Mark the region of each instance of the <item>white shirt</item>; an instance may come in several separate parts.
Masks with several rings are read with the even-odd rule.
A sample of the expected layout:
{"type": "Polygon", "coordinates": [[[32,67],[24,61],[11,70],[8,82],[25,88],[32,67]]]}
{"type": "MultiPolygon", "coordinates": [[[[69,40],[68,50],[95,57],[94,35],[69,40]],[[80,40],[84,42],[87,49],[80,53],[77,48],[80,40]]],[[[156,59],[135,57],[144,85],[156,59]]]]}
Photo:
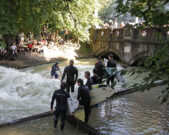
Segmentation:
{"type": "Polygon", "coordinates": [[[9,48],[13,51],[17,50],[16,49],[16,46],[14,45],[13,45],[9,48]]]}

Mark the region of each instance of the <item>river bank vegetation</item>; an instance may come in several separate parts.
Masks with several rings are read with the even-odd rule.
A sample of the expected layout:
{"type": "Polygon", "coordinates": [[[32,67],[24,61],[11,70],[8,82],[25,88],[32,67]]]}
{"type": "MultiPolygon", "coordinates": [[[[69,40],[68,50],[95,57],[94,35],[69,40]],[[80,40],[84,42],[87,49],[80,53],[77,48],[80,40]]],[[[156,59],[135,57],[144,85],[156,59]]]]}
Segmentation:
{"type": "MultiPolygon", "coordinates": [[[[144,65],[145,67],[149,67],[151,68],[149,76],[144,78],[144,83],[143,81],[144,86],[141,84],[136,84],[137,88],[145,90],[146,89],[150,90],[149,89],[155,86],[155,82],[159,80],[163,80],[164,81],[160,84],[162,85],[166,85],[167,87],[162,92],[162,102],[166,102],[169,103],[169,75],[169,40],[168,36],[169,28],[169,4],[168,0],[160,0],[162,1],[156,0],[152,0],[154,1],[148,0],[136,0],[134,1],[130,0],[122,1],[124,0],[120,0],[116,3],[117,5],[116,10],[118,14],[123,14],[130,13],[132,16],[136,16],[144,19],[144,22],[138,27],[136,28],[141,29],[147,27],[158,30],[157,31],[157,35],[162,46],[162,49],[161,49],[153,55],[145,60],[144,65]],[[161,35],[163,36],[158,36],[161,35]]],[[[134,72],[136,71],[132,71],[132,73],[134,72]]]]}

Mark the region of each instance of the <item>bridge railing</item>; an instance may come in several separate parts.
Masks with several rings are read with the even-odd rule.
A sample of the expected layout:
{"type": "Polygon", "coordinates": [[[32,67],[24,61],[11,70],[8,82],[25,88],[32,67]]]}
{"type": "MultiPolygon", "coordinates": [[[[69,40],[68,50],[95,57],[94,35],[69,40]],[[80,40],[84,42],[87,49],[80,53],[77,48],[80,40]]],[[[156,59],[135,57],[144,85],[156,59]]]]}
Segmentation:
{"type": "Polygon", "coordinates": [[[130,29],[126,27],[119,29],[96,29],[90,30],[90,38],[93,42],[100,41],[104,42],[107,41],[107,42],[109,41],[124,40],[128,40],[138,42],[142,41],[143,42],[157,42],[159,41],[157,35],[157,31],[154,29],[150,28],[146,28],[142,30],[132,29],[130,29]]]}

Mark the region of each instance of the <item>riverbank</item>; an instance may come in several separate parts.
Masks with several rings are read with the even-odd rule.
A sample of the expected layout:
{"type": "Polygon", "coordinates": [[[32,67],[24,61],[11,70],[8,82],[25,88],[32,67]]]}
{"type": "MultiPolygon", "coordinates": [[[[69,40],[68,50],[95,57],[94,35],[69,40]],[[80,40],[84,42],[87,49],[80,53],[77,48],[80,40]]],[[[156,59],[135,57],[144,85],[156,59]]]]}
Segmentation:
{"type": "MultiPolygon", "coordinates": [[[[0,65],[3,66],[12,68],[21,69],[27,68],[30,67],[44,64],[55,63],[57,61],[61,62],[62,61],[67,60],[67,59],[62,57],[54,58],[49,59],[44,57],[44,56],[34,52],[30,53],[29,52],[25,52],[23,53],[19,53],[18,56],[11,56],[8,58],[6,58],[2,60],[0,60],[0,65]]],[[[76,54],[79,56],[75,58],[77,59],[94,58],[94,56],[92,55],[84,54],[79,52],[76,54]]]]}
{"type": "Polygon", "coordinates": [[[20,69],[26,68],[38,65],[53,63],[55,63],[57,61],[62,61],[67,59],[63,58],[60,58],[62,57],[49,59],[46,58],[42,55],[32,52],[33,53],[26,52],[24,53],[19,53],[18,56],[13,56],[13,57],[12,61],[11,59],[5,59],[0,61],[0,65],[2,66],[9,67],[13,68],[20,69]]]}

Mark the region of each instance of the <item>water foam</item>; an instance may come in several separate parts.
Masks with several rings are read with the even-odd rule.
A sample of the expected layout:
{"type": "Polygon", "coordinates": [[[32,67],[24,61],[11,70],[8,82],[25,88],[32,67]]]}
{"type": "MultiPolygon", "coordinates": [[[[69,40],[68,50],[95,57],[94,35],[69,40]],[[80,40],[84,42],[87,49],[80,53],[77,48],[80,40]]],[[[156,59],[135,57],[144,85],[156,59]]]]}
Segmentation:
{"type": "Polygon", "coordinates": [[[26,116],[50,110],[49,106],[51,98],[52,95],[54,90],[59,88],[60,81],[55,79],[51,79],[46,77],[41,76],[41,75],[36,73],[32,74],[27,72],[27,73],[13,69],[10,68],[0,67],[0,78],[1,76],[0,85],[0,93],[1,91],[0,98],[0,122],[8,121],[14,118],[19,118],[20,116],[21,115],[26,116]]]}

